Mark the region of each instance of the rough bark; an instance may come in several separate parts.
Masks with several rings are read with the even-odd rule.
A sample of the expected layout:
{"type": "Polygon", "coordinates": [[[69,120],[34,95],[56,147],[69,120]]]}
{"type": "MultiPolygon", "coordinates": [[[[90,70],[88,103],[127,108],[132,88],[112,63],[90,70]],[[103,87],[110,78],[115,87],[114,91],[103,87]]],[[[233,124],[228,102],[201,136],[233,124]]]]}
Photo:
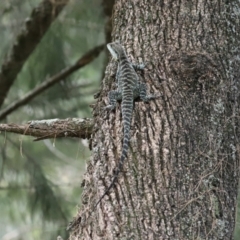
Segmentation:
{"type": "Polygon", "coordinates": [[[161,239],[166,240],[185,239],[233,239],[239,172],[239,128],[238,124],[239,106],[239,54],[240,38],[239,19],[240,5],[239,1],[200,0],[192,1],[117,0],[115,6],[113,16],[113,40],[119,40],[124,46],[130,59],[134,62],[145,62],[147,66],[143,78],[152,92],[160,93],[164,96],[148,104],[136,102],[133,115],[130,148],[123,172],[119,175],[118,182],[93,213],[93,206],[102,195],[110,183],[121,152],[122,138],[122,126],[120,108],[109,114],[101,109],[107,102],[107,92],[114,87],[113,75],[115,68],[111,61],[107,67],[101,93],[94,112],[96,129],[92,137],[93,156],[88,166],[83,185],[82,205],[75,219],[71,225],[72,231],[70,239],[161,239]]]}

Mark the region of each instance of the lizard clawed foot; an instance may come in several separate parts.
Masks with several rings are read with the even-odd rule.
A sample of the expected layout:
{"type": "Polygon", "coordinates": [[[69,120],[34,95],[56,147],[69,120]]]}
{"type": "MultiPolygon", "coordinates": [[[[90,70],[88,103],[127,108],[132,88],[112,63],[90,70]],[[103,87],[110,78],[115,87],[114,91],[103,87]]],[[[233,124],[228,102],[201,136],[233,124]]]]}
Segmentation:
{"type": "Polygon", "coordinates": [[[115,109],[115,106],[113,105],[109,105],[105,107],[102,109],[109,111],[111,111],[115,109]]]}

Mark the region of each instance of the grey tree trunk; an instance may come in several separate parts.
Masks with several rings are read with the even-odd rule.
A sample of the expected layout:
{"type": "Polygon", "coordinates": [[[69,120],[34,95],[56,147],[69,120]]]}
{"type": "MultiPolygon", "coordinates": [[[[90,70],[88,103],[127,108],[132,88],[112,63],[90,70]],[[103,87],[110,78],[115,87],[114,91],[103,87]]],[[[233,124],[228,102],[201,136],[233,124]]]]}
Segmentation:
{"type": "Polygon", "coordinates": [[[145,62],[147,66],[142,80],[147,83],[148,89],[155,94],[162,94],[161,98],[152,101],[148,104],[136,102],[133,115],[130,148],[124,167],[124,171],[119,175],[118,182],[93,213],[93,207],[111,182],[122,149],[122,124],[119,104],[115,112],[107,113],[101,109],[108,103],[107,94],[114,86],[113,74],[116,69],[112,61],[108,64],[102,86],[102,90],[94,111],[95,122],[95,131],[92,137],[93,156],[88,166],[83,185],[82,205],[72,226],[71,239],[161,239],[165,240],[210,239],[233,239],[239,174],[239,86],[240,66],[239,61],[240,31],[240,1],[199,0],[193,1],[117,0],[113,11],[113,40],[119,40],[125,48],[128,56],[134,62],[145,62]]]}

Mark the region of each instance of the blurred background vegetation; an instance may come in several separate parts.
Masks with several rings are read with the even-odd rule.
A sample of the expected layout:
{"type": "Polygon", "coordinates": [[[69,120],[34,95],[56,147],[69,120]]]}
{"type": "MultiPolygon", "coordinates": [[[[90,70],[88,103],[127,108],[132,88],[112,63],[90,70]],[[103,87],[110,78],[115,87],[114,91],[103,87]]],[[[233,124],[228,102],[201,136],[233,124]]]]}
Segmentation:
{"type": "MultiPolygon", "coordinates": [[[[77,139],[61,139],[32,142],[33,138],[14,134],[9,134],[0,133],[0,239],[6,240],[15,239],[35,240],[42,239],[46,240],[55,239],[59,235],[66,239],[66,227],[76,214],[81,195],[81,177],[85,170],[85,163],[90,155],[87,141],[77,139]]],[[[105,18],[100,0],[71,0],[52,24],[34,51],[28,59],[9,92],[2,109],[41,83],[47,78],[59,72],[66,67],[71,65],[89,50],[105,41],[104,30],[105,18]]],[[[36,120],[58,118],[77,117],[82,118],[91,116],[90,104],[94,103],[93,94],[98,91],[106,56],[103,53],[91,63],[39,95],[26,105],[18,109],[8,116],[5,122],[10,123],[25,123],[30,120],[36,120]]],[[[0,64],[2,65],[12,46],[23,26],[26,18],[30,15],[33,8],[39,5],[42,0],[5,0],[0,2],[0,34],[1,38],[0,51],[0,64]]]]}
{"type": "MultiPolygon", "coordinates": [[[[66,227],[75,214],[80,203],[81,191],[81,177],[85,170],[85,162],[89,159],[90,153],[87,141],[76,139],[61,139],[33,142],[31,138],[9,133],[8,134],[0,133],[0,239],[7,240],[33,240],[46,240],[55,239],[59,234],[65,239],[67,238],[66,227]]],[[[106,38],[104,30],[106,21],[101,0],[71,0],[53,23],[25,64],[9,92],[3,108],[26,93],[49,77],[59,72],[66,67],[72,64],[87,51],[100,44],[104,43],[106,38]]],[[[100,56],[91,63],[41,94],[23,107],[16,110],[4,120],[8,123],[25,123],[30,120],[36,120],[58,118],[77,117],[82,118],[91,116],[90,104],[94,103],[93,94],[98,91],[105,63],[106,56],[103,51],[100,56]]],[[[1,38],[0,51],[0,64],[2,65],[26,19],[34,7],[38,6],[40,0],[5,0],[0,2],[0,34],[1,38]]],[[[240,239],[240,222],[238,217],[235,234],[235,239],[240,239]]]]}

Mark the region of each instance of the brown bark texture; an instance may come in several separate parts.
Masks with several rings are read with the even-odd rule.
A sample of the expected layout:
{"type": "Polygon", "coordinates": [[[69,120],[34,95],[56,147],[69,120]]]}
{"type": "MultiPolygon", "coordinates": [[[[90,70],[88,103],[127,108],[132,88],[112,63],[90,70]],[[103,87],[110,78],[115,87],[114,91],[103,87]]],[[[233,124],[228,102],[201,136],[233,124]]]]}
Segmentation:
{"type": "Polygon", "coordinates": [[[93,207],[111,183],[122,149],[122,126],[120,104],[114,112],[108,113],[102,109],[108,102],[107,95],[109,91],[115,88],[114,77],[116,66],[111,60],[107,66],[100,96],[94,110],[95,128],[92,137],[93,155],[88,165],[83,184],[83,191],[80,210],[71,225],[72,230],[70,239],[160,239],[165,240],[210,239],[214,240],[225,239],[233,239],[239,172],[239,79],[240,75],[239,60],[240,33],[239,22],[240,1],[201,0],[191,1],[117,0],[114,7],[113,18],[113,41],[119,40],[125,48],[128,56],[135,63],[143,62],[147,65],[141,80],[146,83],[150,92],[163,96],[147,104],[140,102],[135,103],[132,122],[130,147],[124,168],[115,185],[93,212],[93,207]]]}

